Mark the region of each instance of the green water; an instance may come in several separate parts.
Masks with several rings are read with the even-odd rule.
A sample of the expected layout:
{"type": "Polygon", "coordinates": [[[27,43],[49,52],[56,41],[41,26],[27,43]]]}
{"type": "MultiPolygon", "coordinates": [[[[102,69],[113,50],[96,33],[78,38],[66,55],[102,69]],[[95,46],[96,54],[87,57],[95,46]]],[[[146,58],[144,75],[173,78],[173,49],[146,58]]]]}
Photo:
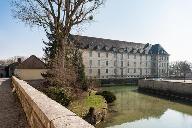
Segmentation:
{"type": "Polygon", "coordinates": [[[112,92],[116,95],[117,99],[114,103],[110,104],[108,108],[109,110],[107,119],[103,122],[97,125],[97,128],[111,127],[112,128],[192,128],[192,106],[182,104],[173,102],[159,98],[139,93],[136,86],[115,86],[111,87],[103,87],[103,90],[107,90],[112,92]]]}

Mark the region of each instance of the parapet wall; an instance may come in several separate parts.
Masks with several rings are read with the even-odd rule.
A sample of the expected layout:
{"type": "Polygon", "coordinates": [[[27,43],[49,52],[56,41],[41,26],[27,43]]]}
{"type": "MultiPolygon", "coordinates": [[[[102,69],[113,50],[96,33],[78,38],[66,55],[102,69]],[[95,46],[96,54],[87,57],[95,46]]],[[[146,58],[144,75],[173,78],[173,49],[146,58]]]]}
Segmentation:
{"type": "Polygon", "coordinates": [[[15,89],[19,99],[25,112],[26,116],[30,126],[33,128],[93,128],[95,127],[91,125],[75,114],[55,101],[51,99],[42,93],[31,86],[26,82],[22,80],[20,80],[13,76],[12,79],[12,83],[15,89]]]}
{"type": "Polygon", "coordinates": [[[184,96],[192,96],[192,82],[183,82],[175,80],[175,81],[172,80],[168,81],[170,80],[166,80],[162,81],[164,80],[159,81],[155,80],[139,80],[138,84],[140,89],[149,89],[156,90],[160,91],[173,93],[176,94],[180,94],[184,96]]]}

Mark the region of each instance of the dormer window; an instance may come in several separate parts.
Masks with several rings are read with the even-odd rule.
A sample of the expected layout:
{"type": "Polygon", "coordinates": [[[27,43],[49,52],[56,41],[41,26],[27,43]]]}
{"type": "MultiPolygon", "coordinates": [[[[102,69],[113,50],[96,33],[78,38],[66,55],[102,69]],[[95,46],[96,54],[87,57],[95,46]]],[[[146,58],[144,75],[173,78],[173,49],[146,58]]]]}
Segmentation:
{"type": "Polygon", "coordinates": [[[100,50],[102,46],[101,45],[97,45],[97,49],[100,50]]]}

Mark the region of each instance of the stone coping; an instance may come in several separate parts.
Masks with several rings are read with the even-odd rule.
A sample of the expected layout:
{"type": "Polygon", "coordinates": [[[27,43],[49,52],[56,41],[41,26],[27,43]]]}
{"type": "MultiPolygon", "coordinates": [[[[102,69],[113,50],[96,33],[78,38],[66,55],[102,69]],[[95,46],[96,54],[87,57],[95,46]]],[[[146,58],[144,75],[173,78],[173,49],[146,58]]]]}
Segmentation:
{"type": "MultiPolygon", "coordinates": [[[[165,82],[192,83],[192,80],[185,80],[185,81],[184,80],[170,80],[170,79],[159,79],[159,80],[156,80],[156,79],[146,79],[146,80],[149,80],[149,81],[165,81],[165,82]]],[[[145,79],[144,79],[145,80],[145,79]]]]}
{"type": "Polygon", "coordinates": [[[85,121],[74,113],[69,110],[55,101],[51,99],[41,92],[37,90],[28,84],[24,81],[17,78],[13,76],[12,78],[12,82],[18,96],[21,102],[23,108],[26,114],[27,119],[31,127],[46,128],[93,128],[95,127],[85,121]]]}

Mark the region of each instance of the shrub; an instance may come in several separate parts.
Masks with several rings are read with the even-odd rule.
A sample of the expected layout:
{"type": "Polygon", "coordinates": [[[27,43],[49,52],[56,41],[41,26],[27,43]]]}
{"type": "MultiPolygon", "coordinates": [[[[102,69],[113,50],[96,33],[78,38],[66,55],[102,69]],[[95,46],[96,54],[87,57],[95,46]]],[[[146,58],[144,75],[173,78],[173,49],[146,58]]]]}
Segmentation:
{"type": "Polygon", "coordinates": [[[69,104],[71,100],[65,93],[64,89],[60,87],[51,87],[47,89],[45,93],[47,94],[47,96],[54,100],[62,105],[67,107],[69,104]]]}
{"type": "Polygon", "coordinates": [[[107,102],[108,103],[112,103],[115,99],[116,101],[116,97],[112,92],[108,91],[99,91],[101,92],[97,92],[96,95],[100,95],[104,97],[107,102]]]}

